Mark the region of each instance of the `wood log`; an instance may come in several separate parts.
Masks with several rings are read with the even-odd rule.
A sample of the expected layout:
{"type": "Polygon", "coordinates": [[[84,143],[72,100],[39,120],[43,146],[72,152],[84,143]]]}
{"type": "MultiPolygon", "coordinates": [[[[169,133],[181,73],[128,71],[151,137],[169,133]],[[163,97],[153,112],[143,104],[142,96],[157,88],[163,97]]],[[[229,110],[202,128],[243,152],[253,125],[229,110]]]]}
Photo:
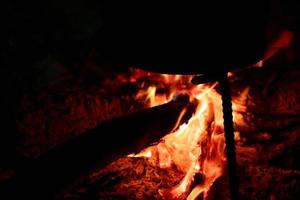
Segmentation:
{"type": "Polygon", "coordinates": [[[68,87],[63,85],[54,88],[45,89],[37,94],[33,94],[25,96],[20,106],[17,118],[18,137],[17,150],[20,155],[30,158],[34,158],[46,152],[55,146],[83,133],[88,130],[93,128],[100,124],[112,119],[122,116],[141,109],[145,107],[144,103],[135,101],[134,97],[136,88],[131,85],[122,85],[122,87],[118,84],[106,83],[107,92],[102,85],[97,85],[85,87],[72,86],[68,87]]]}
{"type": "Polygon", "coordinates": [[[17,176],[17,186],[18,190],[17,194],[23,197],[45,199],[52,199],[54,194],[71,182],[77,177],[95,167],[104,166],[115,159],[133,152],[137,152],[157,141],[172,130],[182,110],[189,102],[188,98],[183,100],[173,102],[132,114],[128,116],[111,121],[101,125],[63,144],[58,146],[44,155],[21,167],[17,176]]]}
{"type": "MultiPolygon", "coordinates": [[[[158,193],[158,189],[167,188],[177,183],[183,176],[182,172],[174,170],[174,168],[160,169],[156,162],[152,163],[151,160],[144,158],[128,158],[124,157],[112,163],[108,166],[91,174],[82,182],[75,187],[65,192],[59,199],[68,197],[75,200],[88,199],[91,197],[94,199],[107,199],[111,198],[122,199],[161,199],[158,193]],[[122,178],[111,184],[114,184],[103,189],[103,179],[109,179],[115,176],[122,178]]],[[[253,162],[258,153],[255,148],[243,147],[238,146],[239,174],[241,185],[240,194],[242,199],[248,200],[257,199],[266,200],[273,198],[280,200],[289,199],[295,199],[292,197],[299,197],[299,182],[300,170],[281,169],[270,165],[264,165],[253,162]],[[242,150],[244,153],[240,154],[242,150]]],[[[225,174],[216,180],[208,193],[207,200],[229,200],[230,198],[228,187],[228,180],[225,174]]],[[[114,180],[108,180],[109,183],[114,180]]]]}
{"type": "MultiPolygon", "coordinates": [[[[300,172],[299,165],[293,165],[299,167],[293,169],[293,166],[287,165],[291,159],[297,160],[298,158],[296,149],[299,148],[299,132],[297,127],[291,130],[286,130],[273,135],[277,137],[267,141],[258,141],[242,145],[237,144],[237,158],[239,165],[239,173],[241,184],[240,194],[243,199],[258,199],[267,200],[271,198],[282,199],[292,199],[293,195],[299,195],[299,178],[300,172]],[[277,145],[285,147],[277,149],[277,145]],[[276,163],[271,161],[277,159],[276,163]],[[290,149],[290,151],[285,150],[290,149]]],[[[158,189],[173,187],[183,177],[183,173],[173,168],[161,169],[158,166],[157,156],[153,155],[151,159],[141,158],[132,158],[124,157],[115,161],[104,168],[99,168],[90,173],[79,183],[77,183],[61,194],[58,199],[70,198],[71,199],[87,199],[91,198],[102,199],[114,198],[119,199],[159,199],[158,189]]],[[[208,196],[208,200],[229,199],[228,181],[225,173],[224,176],[218,179],[212,186],[208,196]]]]}

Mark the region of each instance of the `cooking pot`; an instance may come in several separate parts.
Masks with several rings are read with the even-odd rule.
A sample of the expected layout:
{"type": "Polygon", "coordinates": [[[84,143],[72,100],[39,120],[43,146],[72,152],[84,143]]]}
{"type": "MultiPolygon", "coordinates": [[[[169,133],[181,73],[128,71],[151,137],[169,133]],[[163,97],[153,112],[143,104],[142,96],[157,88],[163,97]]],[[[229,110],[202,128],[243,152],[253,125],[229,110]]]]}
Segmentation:
{"type": "Polygon", "coordinates": [[[98,47],[106,63],[138,67],[146,70],[164,73],[187,74],[194,74],[213,73],[221,71],[228,71],[237,68],[245,67],[255,63],[261,59],[265,51],[264,34],[268,14],[268,8],[265,0],[228,0],[226,1],[203,1],[191,2],[175,1],[169,2],[141,1],[137,2],[129,1],[118,2],[118,4],[112,1],[104,1],[102,10],[103,17],[103,26],[101,30],[100,42],[98,47]]]}

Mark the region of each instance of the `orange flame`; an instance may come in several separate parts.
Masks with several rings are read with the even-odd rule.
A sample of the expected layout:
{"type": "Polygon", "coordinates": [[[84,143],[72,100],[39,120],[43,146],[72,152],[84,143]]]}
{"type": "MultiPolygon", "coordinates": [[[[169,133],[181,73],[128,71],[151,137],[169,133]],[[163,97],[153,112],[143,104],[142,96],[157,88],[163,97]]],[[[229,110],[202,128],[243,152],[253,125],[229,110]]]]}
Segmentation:
{"type": "MultiPolygon", "coordinates": [[[[288,56],[292,57],[292,55],[289,55],[290,54],[292,53],[288,51],[288,50],[294,38],[295,37],[293,32],[286,30],[282,30],[279,35],[269,46],[264,56],[260,61],[256,63],[255,67],[262,68],[260,67],[264,67],[266,61],[267,61],[273,58],[277,54],[281,51],[285,51],[288,55],[288,56]]],[[[291,59],[290,57],[289,59],[291,59]]]]}
{"type": "MultiPolygon", "coordinates": [[[[165,103],[169,101],[177,95],[184,93],[190,96],[191,101],[197,101],[198,105],[195,112],[187,122],[181,125],[163,138],[159,144],[149,147],[138,154],[130,156],[142,157],[141,156],[150,158],[153,154],[152,151],[158,152],[159,164],[160,168],[167,168],[174,164],[180,170],[186,174],[179,184],[172,188],[160,189],[159,192],[163,199],[196,199],[200,194],[204,194],[204,199],[215,180],[223,174],[223,168],[225,164],[225,154],[224,152],[225,146],[223,130],[223,118],[221,97],[215,89],[217,83],[212,85],[204,84],[195,86],[190,83],[192,76],[172,75],[162,75],[148,72],[142,75],[146,75],[157,84],[151,85],[138,93],[136,97],[138,100],[145,99],[151,107],[165,103]],[[194,180],[195,173],[200,173],[204,176],[204,180],[195,187],[190,188],[194,180]],[[157,85],[162,84],[169,88],[171,93],[157,94],[157,85]]],[[[234,109],[241,111],[245,111],[245,107],[237,106],[240,104],[232,102],[234,109]]],[[[242,94],[242,98],[235,101],[243,101],[249,90],[245,90],[242,94]]],[[[181,117],[186,112],[183,111],[181,117]]]]}

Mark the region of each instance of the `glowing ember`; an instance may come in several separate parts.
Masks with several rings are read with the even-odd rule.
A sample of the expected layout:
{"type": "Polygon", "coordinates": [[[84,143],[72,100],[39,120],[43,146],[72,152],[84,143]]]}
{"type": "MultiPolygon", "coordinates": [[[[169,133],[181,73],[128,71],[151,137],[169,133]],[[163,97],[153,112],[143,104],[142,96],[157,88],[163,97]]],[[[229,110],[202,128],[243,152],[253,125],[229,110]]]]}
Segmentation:
{"type": "MultiPolygon", "coordinates": [[[[158,152],[159,164],[160,168],[168,168],[173,164],[180,170],[186,174],[179,184],[172,188],[162,189],[159,192],[163,199],[195,199],[201,194],[205,199],[210,188],[216,179],[222,175],[225,162],[225,146],[223,130],[223,119],[221,98],[215,89],[218,83],[212,84],[204,84],[196,86],[190,83],[192,76],[170,75],[163,75],[135,70],[132,80],[136,81],[140,77],[146,77],[154,83],[150,84],[141,83],[141,88],[136,97],[139,100],[147,101],[150,107],[165,103],[173,99],[182,94],[186,94],[190,96],[190,102],[193,102],[196,106],[194,113],[188,121],[178,127],[180,119],[175,129],[163,138],[159,144],[149,147],[136,155],[130,156],[142,157],[146,157],[150,159],[154,152],[158,152]],[[202,182],[192,188],[191,187],[194,183],[194,178],[196,174],[202,174],[203,178],[202,182]],[[162,88],[163,92],[159,92],[162,88]]],[[[243,112],[245,108],[237,106],[233,101],[234,109],[243,112]]],[[[241,96],[244,97],[235,101],[243,101],[249,90],[245,90],[241,96]]],[[[187,109],[184,109],[180,118],[185,114],[187,109]]]]}
{"type": "Polygon", "coordinates": [[[257,63],[256,63],[255,67],[262,68],[260,67],[264,67],[265,62],[266,62],[269,60],[281,51],[286,51],[287,55],[288,55],[288,59],[292,59],[294,56],[288,49],[290,46],[294,38],[295,37],[293,32],[287,30],[283,30],[279,35],[269,46],[266,52],[265,53],[264,58],[257,63]]]}

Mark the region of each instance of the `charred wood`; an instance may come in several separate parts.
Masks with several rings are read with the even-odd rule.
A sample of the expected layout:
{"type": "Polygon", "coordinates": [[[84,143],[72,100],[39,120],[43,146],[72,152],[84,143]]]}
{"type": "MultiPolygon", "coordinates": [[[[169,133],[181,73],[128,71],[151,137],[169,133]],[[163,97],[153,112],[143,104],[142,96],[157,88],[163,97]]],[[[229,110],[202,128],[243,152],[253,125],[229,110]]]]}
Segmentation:
{"type": "Polygon", "coordinates": [[[171,102],[167,104],[149,109],[129,115],[124,118],[120,118],[106,123],[95,128],[63,144],[58,146],[47,153],[22,166],[18,172],[17,179],[18,195],[36,198],[51,199],[55,193],[72,181],[75,181],[73,177],[78,177],[89,170],[94,167],[102,167],[120,157],[133,152],[137,152],[157,141],[173,129],[182,110],[188,103],[188,99],[184,98],[178,102],[171,102]]]}
{"type": "Polygon", "coordinates": [[[100,124],[110,120],[133,112],[141,109],[145,107],[144,103],[135,101],[134,95],[136,89],[130,85],[124,85],[121,89],[119,85],[115,86],[112,83],[107,85],[109,92],[103,89],[103,86],[98,85],[86,87],[70,86],[61,86],[54,88],[45,89],[34,95],[28,95],[24,97],[17,116],[18,139],[17,148],[19,154],[29,158],[34,158],[44,153],[59,144],[83,133],[88,130],[93,128],[100,124]]]}

